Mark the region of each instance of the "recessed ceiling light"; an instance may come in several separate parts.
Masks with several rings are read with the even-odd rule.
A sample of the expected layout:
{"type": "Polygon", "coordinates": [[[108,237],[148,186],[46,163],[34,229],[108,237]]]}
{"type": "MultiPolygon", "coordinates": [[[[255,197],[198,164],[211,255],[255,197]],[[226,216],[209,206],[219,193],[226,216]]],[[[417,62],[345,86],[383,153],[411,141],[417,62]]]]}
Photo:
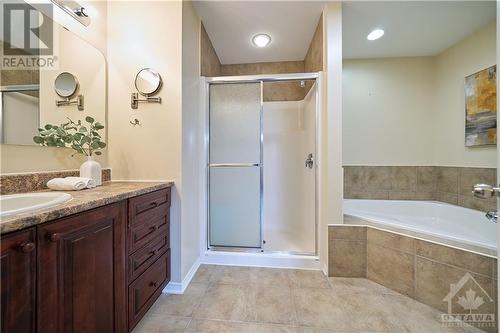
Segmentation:
{"type": "Polygon", "coordinates": [[[253,44],[258,47],[262,48],[267,46],[269,45],[271,41],[271,37],[269,35],[265,34],[256,34],[252,39],[253,44]]]}
{"type": "Polygon", "coordinates": [[[380,38],[384,35],[384,30],[380,29],[375,29],[368,34],[367,39],[371,41],[376,40],[380,38]]]}

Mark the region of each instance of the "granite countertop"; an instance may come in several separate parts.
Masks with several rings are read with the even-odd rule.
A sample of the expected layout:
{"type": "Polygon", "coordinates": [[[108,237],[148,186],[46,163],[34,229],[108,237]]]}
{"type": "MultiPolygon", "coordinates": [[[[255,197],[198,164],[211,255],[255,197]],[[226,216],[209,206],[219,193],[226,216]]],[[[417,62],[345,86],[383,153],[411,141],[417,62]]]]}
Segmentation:
{"type": "Polygon", "coordinates": [[[78,191],[61,191],[72,195],[73,199],[63,204],[57,206],[34,212],[15,215],[1,218],[0,223],[0,234],[4,234],[10,232],[23,229],[32,226],[88,210],[130,198],[136,196],[173,186],[173,182],[121,182],[110,181],[102,183],[103,185],[95,188],[78,191]]]}

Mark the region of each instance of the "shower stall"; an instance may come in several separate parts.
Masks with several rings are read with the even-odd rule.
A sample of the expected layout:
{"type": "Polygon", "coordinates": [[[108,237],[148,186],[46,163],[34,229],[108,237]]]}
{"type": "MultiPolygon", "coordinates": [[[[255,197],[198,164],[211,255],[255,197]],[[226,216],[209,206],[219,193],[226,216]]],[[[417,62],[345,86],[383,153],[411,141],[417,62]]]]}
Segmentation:
{"type": "Polygon", "coordinates": [[[317,130],[319,97],[317,73],[305,74],[289,74],[270,76],[219,77],[206,79],[208,101],[207,106],[207,247],[209,251],[228,251],[309,255],[317,255],[317,175],[317,130]],[[293,98],[280,96],[281,95],[293,94],[293,98]]]}

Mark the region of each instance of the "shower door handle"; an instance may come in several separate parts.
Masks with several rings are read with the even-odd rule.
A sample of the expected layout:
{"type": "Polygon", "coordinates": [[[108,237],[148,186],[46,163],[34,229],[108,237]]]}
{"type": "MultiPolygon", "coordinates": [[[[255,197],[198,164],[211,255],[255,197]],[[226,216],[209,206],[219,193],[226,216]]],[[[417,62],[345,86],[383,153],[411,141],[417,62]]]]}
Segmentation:
{"type": "Polygon", "coordinates": [[[312,169],[314,165],[313,155],[311,152],[307,157],[307,159],[305,161],[305,167],[311,169],[312,169]]]}
{"type": "Polygon", "coordinates": [[[262,165],[259,163],[212,163],[207,166],[212,167],[258,167],[262,165]]]}

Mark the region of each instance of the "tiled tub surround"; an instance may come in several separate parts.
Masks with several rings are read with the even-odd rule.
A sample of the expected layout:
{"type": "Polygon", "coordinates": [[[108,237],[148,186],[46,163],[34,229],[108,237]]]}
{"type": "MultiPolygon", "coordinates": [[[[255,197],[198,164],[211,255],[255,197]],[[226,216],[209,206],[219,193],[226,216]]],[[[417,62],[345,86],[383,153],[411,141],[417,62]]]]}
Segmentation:
{"type": "Polygon", "coordinates": [[[483,211],[496,210],[496,199],[478,199],[473,197],[471,193],[473,185],[479,183],[496,185],[496,169],[490,168],[452,167],[430,166],[344,166],[344,198],[351,199],[415,200],[434,200],[483,211]]]}
{"type": "MultiPolygon", "coordinates": [[[[46,184],[50,179],[57,178],[61,178],[73,176],[79,176],[79,170],[62,170],[60,171],[45,171],[29,173],[9,174],[4,174],[0,175],[0,194],[3,195],[18,193],[23,193],[43,190],[47,188],[46,184]]],[[[102,170],[102,182],[111,180],[111,169],[107,168],[102,170]]]]}
{"type": "MultiPolygon", "coordinates": [[[[442,300],[449,294],[451,284],[457,284],[469,272],[493,300],[492,302],[484,296],[484,304],[480,307],[481,313],[497,313],[496,305],[497,301],[497,260],[492,257],[447,246],[396,233],[365,226],[329,225],[329,275],[335,277],[351,277],[366,278],[432,307],[444,313],[448,312],[448,303],[442,300]]],[[[453,313],[460,313],[464,311],[456,302],[458,297],[463,295],[463,290],[468,290],[473,282],[469,280],[453,300],[453,313]]],[[[481,328],[489,332],[498,332],[494,328],[481,328]]]]}

